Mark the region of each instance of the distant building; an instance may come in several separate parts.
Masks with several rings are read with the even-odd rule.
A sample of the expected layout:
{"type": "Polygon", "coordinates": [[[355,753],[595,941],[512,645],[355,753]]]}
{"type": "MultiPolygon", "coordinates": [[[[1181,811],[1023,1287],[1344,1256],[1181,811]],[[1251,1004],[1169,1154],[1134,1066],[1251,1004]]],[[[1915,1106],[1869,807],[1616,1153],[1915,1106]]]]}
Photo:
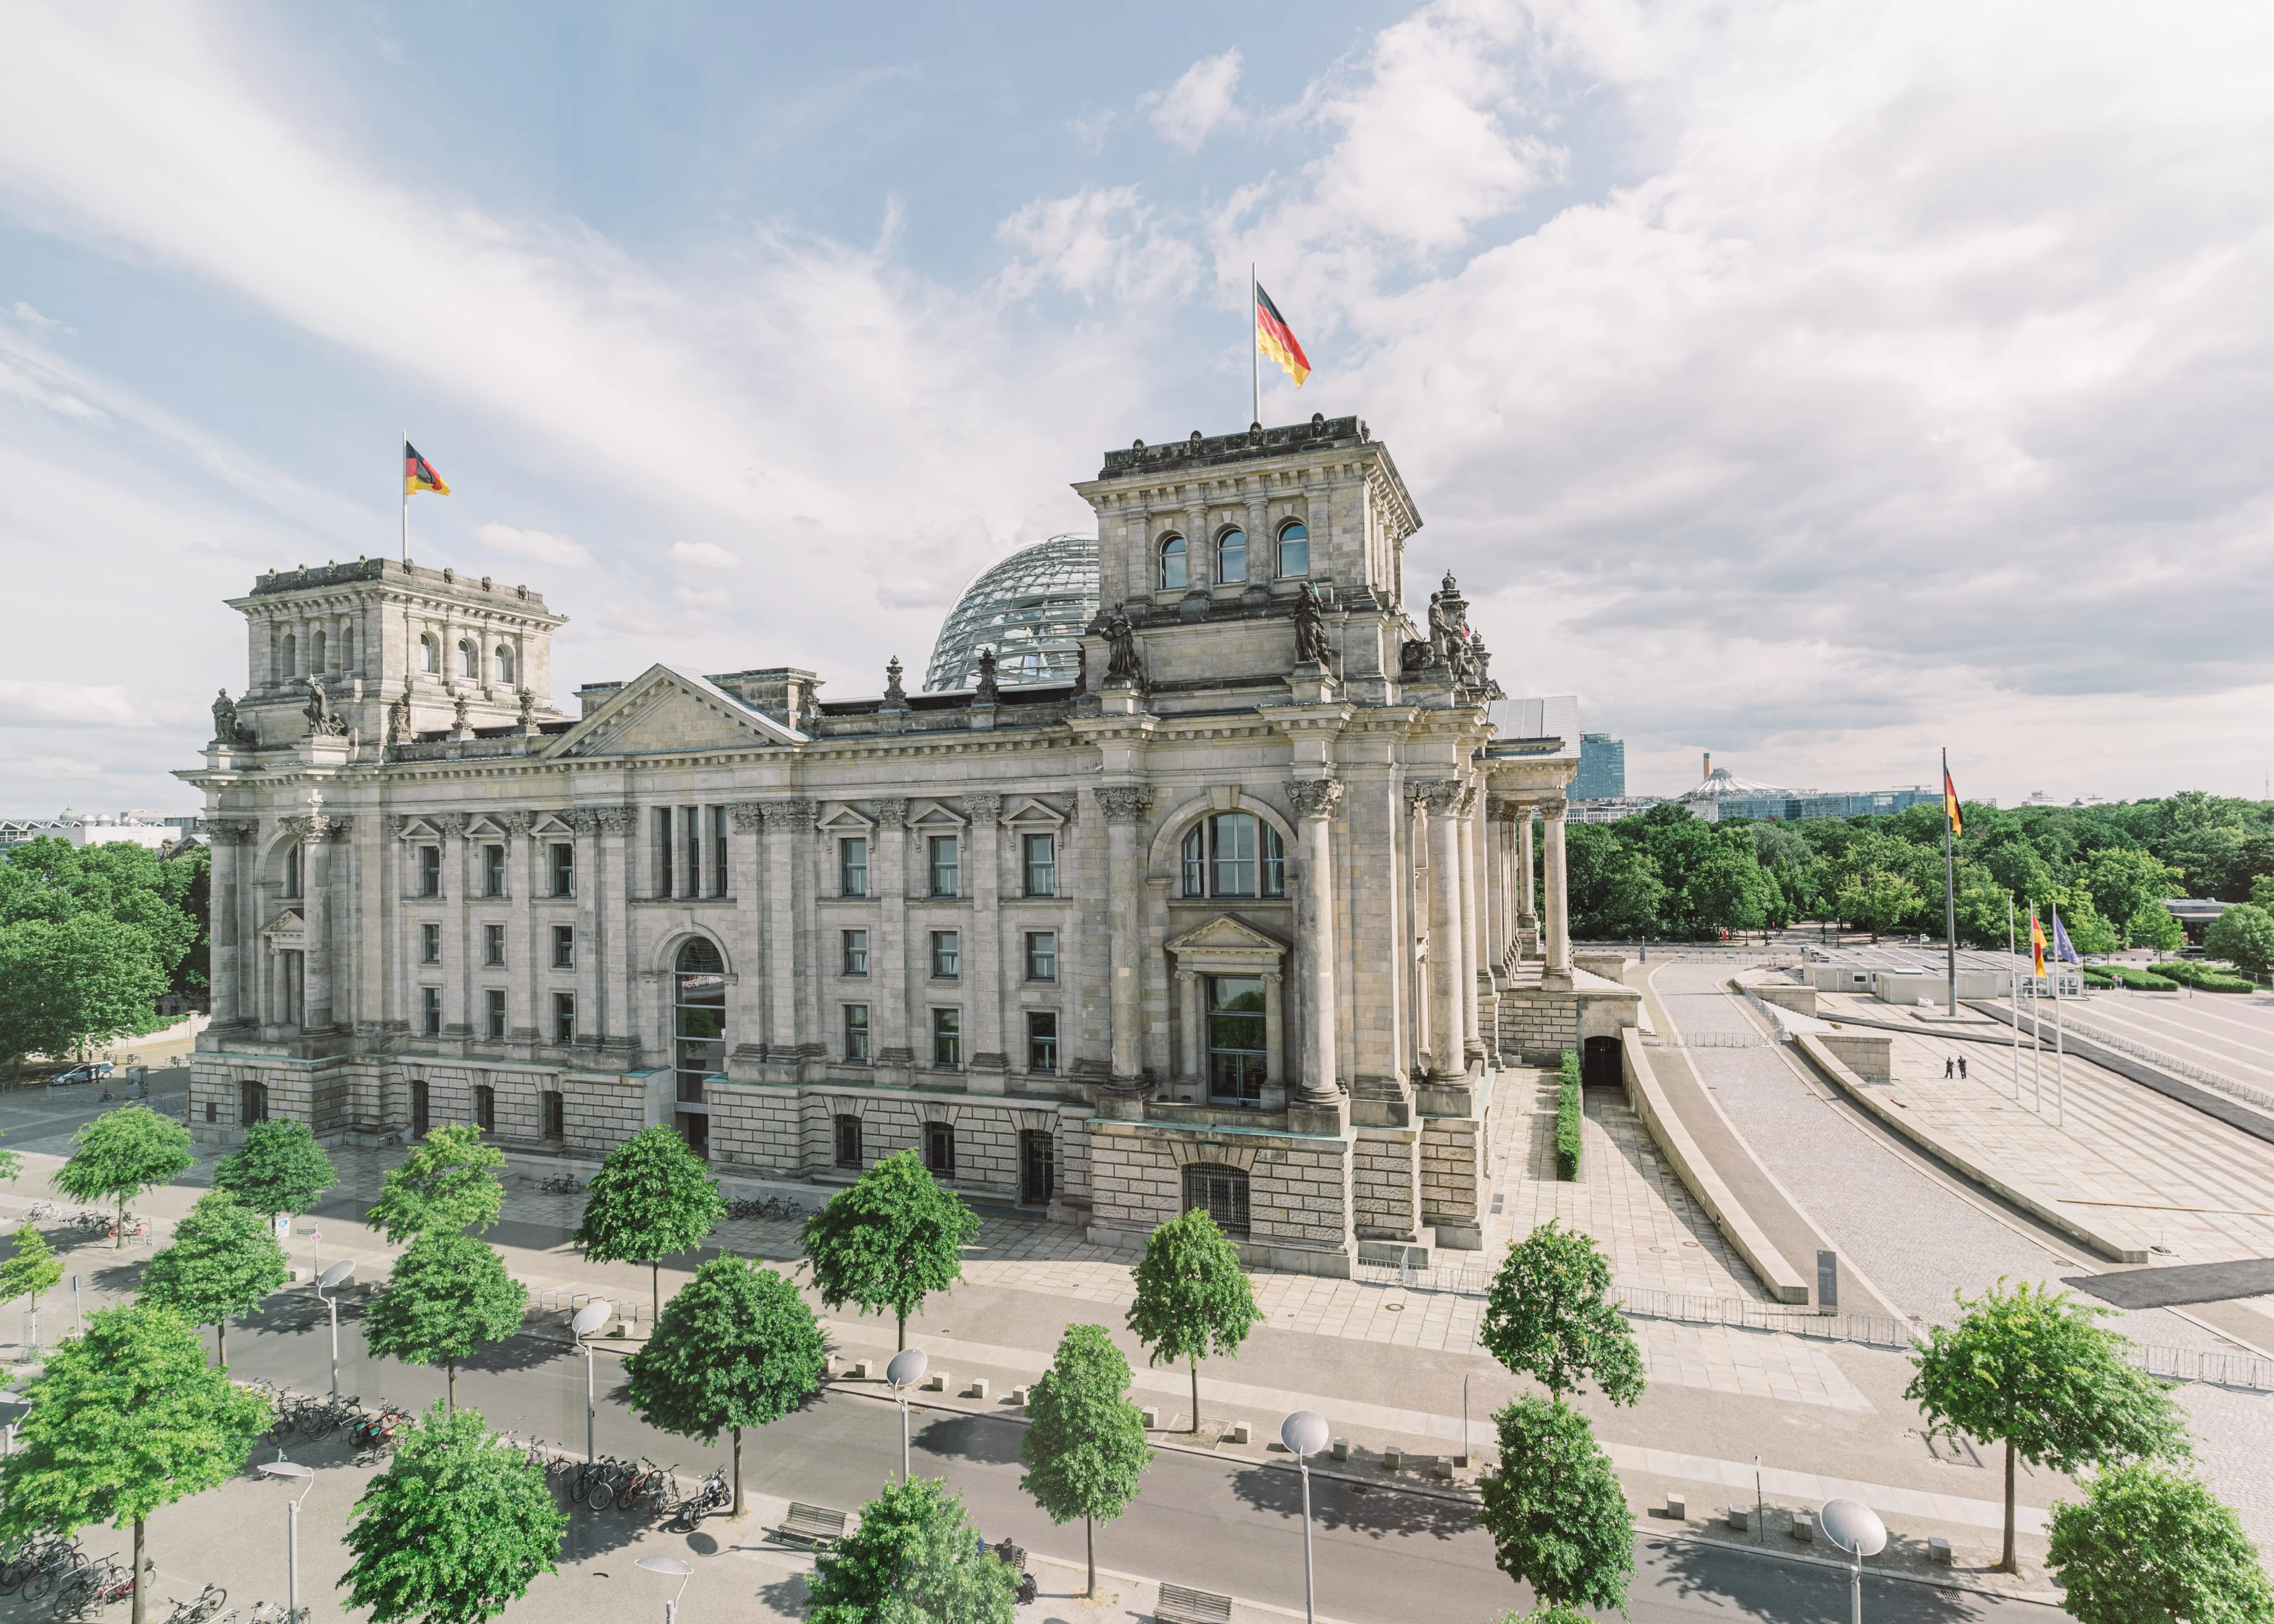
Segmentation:
{"type": "Polygon", "coordinates": [[[77,848],[125,841],[157,850],[179,841],[192,831],[200,821],[193,816],[159,821],[154,814],[136,810],[116,815],[78,815],[69,808],[55,819],[0,820],[0,852],[44,838],[62,839],[77,848]]]}
{"type": "Polygon", "coordinates": [[[1580,766],[1570,790],[1571,800],[1588,801],[1621,799],[1626,795],[1623,741],[1598,732],[1581,734],[1580,766]]]}
{"type": "Polygon", "coordinates": [[[1733,818],[1763,821],[1792,821],[1889,815],[1918,804],[1937,802],[1938,793],[1923,786],[1874,792],[1826,792],[1779,787],[1741,778],[1726,769],[1710,769],[1703,781],[1676,799],[1706,822],[1733,818]]]}
{"type": "Polygon", "coordinates": [[[1571,821],[1582,823],[1608,823],[1639,815],[1661,803],[1664,798],[1653,796],[1622,796],[1572,801],[1570,812],[1571,821]]]}

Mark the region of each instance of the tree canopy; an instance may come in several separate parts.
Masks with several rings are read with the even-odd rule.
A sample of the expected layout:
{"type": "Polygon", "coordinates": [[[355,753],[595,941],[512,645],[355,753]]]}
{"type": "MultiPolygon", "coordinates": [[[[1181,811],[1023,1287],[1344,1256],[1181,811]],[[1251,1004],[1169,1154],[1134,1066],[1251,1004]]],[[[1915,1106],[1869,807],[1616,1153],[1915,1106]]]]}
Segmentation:
{"type": "Polygon", "coordinates": [[[960,1281],[960,1249],[978,1233],[979,1219],[958,1195],[938,1184],[911,1148],[882,1159],[805,1222],[802,1233],[806,1265],[825,1304],[833,1310],[851,1302],[864,1313],[891,1311],[896,1315],[899,1346],[905,1349],[907,1320],[930,1294],[945,1290],[960,1281]]]}
{"type": "Polygon", "coordinates": [[[1155,1454],[1147,1442],[1142,1414],[1126,1397],[1133,1376],[1128,1364],[1103,1326],[1079,1324],[1066,1328],[1050,1368],[1030,1390],[1027,1409],[1028,1425],[1020,1443],[1020,1460],[1028,1468],[1020,1485],[1057,1524],[1081,1517],[1085,1526],[1088,1596],[1096,1589],[1095,1521],[1118,1518],[1135,1498],[1141,1477],[1155,1454]]]}
{"type": "Polygon", "coordinates": [[[2211,957],[2224,959],[2254,977],[2264,977],[2274,966],[2274,914],[2250,902],[2232,906],[2205,929],[2205,951],[2211,957]]]}
{"type": "Polygon", "coordinates": [[[176,1228],[174,1243],[153,1257],[144,1273],[139,1300],[171,1308],[194,1324],[215,1327],[217,1361],[226,1365],[225,1324],[231,1316],[250,1312],[268,1294],[282,1288],[290,1277],[286,1258],[271,1226],[261,1214],[239,1204],[226,1192],[217,1190],[202,1196],[176,1228]]]}
{"type": "Polygon", "coordinates": [[[1623,1611],[1633,1568],[1633,1522],[1614,1468],[1585,1418],[1560,1402],[1524,1395],[1495,1414],[1501,1462],[1480,1477],[1479,1520],[1494,1540],[1497,1564],[1514,1582],[1530,1584],[1543,1601],[1623,1611]]]}
{"type": "Polygon", "coordinates": [[[727,1214],[727,1205],[717,1181],[674,1127],[656,1126],[643,1131],[613,1149],[589,1184],[583,1217],[571,1239],[591,1261],[647,1262],[651,1267],[654,1316],[660,1322],[659,1259],[697,1247],[727,1214]]]}
{"type": "Polygon", "coordinates": [[[116,1244],[124,1247],[125,1204],[146,1190],[165,1184],[194,1164],[196,1158],[188,1131],[181,1123],[137,1104],[109,1111],[82,1126],[72,1138],[73,1154],[50,1178],[55,1187],[75,1199],[87,1201],[116,1200],[120,1218],[116,1244]]]}
{"type": "Polygon", "coordinates": [[[251,1124],[239,1148],[219,1161],[214,1173],[215,1188],[230,1192],[245,1208],[266,1214],[306,1213],[339,1178],[328,1153],[317,1143],[307,1124],[291,1118],[272,1118],[251,1124]]]}
{"type": "Polygon", "coordinates": [[[1610,1265],[1590,1237],[1551,1220],[1510,1247],[1488,1293],[1480,1340],[1510,1370],[1532,1375],[1559,1400],[1592,1378],[1615,1404],[1633,1404],[1645,1387],[1640,1351],[1615,1298],[1610,1265]]]}
{"type": "Polygon", "coordinates": [[[63,1265],[35,1226],[26,1222],[14,1232],[15,1251],[0,1266],[0,1303],[11,1302],[20,1297],[29,1298],[33,1311],[32,1357],[37,1358],[37,1298],[59,1282],[64,1274],[63,1265]]]}
{"type": "Polygon", "coordinates": [[[0,1055],[16,1057],[36,1054],[61,1060],[89,1046],[156,1029],[155,1001],[167,991],[167,975],[143,932],[135,927],[94,914],[55,921],[32,920],[0,926],[0,1055]]]}
{"type": "Polygon", "coordinates": [[[509,1276],[499,1254],[480,1239],[452,1230],[434,1229],[420,1235],[395,1262],[388,1284],[371,1300],[364,1317],[365,1340],[371,1351],[410,1364],[444,1364],[448,1373],[448,1402],[454,1407],[456,1366],[482,1345],[518,1333],[527,1304],[527,1288],[509,1276]]]}
{"type": "Polygon", "coordinates": [[[389,1465],[365,1485],[343,1539],[353,1559],[342,1581],[350,1609],[368,1609],[373,1624],[469,1624],[496,1616],[523,1596],[537,1575],[552,1572],[569,1520],[547,1487],[542,1468],[490,1432],[478,1410],[454,1411],[439,1402],[398,1439],[389,1465]]]}
{"type": "Polygon", "coordinates": [[[1017,1581],[1010,1568],[990,1554],[979,1553],[977,1537],[958,1496],[938,1480],[918,1477],[905,1485],[889,1485],[861,1510],[858,1528],[817,1558],[810,1580],[807,1624],[1011,1624],[1015,1616],[1017,1581]]]}
{"type": "Polygon", "coordinates": [[[2052,1507],[2048,1568],[2064,1590],[2063,1610],[2083,1624],[2274,1624],[2274,1587],[2237,1517],[2195,1477],[2150,1462],[2136,1462],[2110,1467],[2090,1477],[2083,1502],[2059,1501],[2052,1507]]]}
{"type": "Polygon", "coordinates": [[[1201,1357],[1235,1353],[1261,1316],[1235,1248],[1206,1211],[1196,1207],[1154,1230],[1134,1274],[1135,1295],[1124,1323],[1148,1348],[1149,1363],[1156,1365],[1182,1358],[1188,1362],[1192,1375],[1193,1432],[1200,1429],[1197,1362],[1201,1357]]]}
{"type": "Polygon", "coordinates": [[[383,1231],[390,1242],[401,1244],[429,1232],[459,1233],[470,1228],[486,1229],[495,1224],[502,1210],[504,1192],[497,1174],[506,1162],[502,1152],[481,1142],[482,1129],[471,1124],[453,1124],[434,1127],[384,1177],[381,1193],[365,1221],[383,1231]]]}
{"type": "Polygon", "coordinates": [[[816,1317],[787,1276],[738,1257],[724,1257],[705,1262],[659,1318],[650,1340],[625,1363],[632,1407],[658,1428],[713,1445],[722,1430],[733,1433],[733,1516],[742,1515],[742,1429],[769,1425],[801,1405],[826,1383],[827,1343],[816,1317]]]}
{"type": "Polygon", "coordinates": [[[2097,1323],[2109,1311],[2025,1282],[2010,1289],[2002,1281],[1978,1297],[1956,1298],[1962,1315],[1956,1326],[1932,1326],[1914,1353],[1914,1373],[1904,1396],[1919,1406],[1933,1433],[2007,1444],[2003,1568],[2015,1571],[2015,1460],[2066,1472],[2138,1458],[2182,1456],[2187,1451],[2184,1425],[2165,1386],[2123,1360],[2127,1340],[2097,1323]]]}

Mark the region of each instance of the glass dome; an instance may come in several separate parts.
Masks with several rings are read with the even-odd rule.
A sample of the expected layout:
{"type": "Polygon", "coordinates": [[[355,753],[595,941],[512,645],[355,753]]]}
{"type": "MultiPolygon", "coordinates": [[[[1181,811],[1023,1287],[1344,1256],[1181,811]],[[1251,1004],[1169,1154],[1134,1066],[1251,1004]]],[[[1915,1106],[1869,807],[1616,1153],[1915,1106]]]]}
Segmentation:
{"type": "Polygon", "coordinates": [[[1100,606],[1099,545],[1093,537],[1062,535],[1024,548],[985,569],[966,589],[942,627],[924,680],[925,692],[948,691],[975,687],[982,649],[995,649],[998,684],[1032,684],[1073,680],[1077,670],[1079,637],[1100,606]]]}

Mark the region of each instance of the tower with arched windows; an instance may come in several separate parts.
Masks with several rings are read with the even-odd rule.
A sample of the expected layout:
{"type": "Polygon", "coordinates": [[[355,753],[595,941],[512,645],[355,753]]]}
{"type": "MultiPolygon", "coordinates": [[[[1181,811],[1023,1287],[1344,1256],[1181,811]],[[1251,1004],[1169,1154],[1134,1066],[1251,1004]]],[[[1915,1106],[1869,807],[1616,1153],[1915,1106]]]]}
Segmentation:
{"type": "Polygon", "coordinates": [[[1258,1267],[1346,1274],[1356,1261],[1481,1244],[1494,1113],[1533,1086],[1509,1074],[1632,1019],[1634,995],[1573,965],[1562,918],[1562,798],[1580,742],[1571,703],[1503,701],[1457,581],[1405,578],[1419,515],[1387,449],[1354,417],[1115,450],[1078,490],[1097,515],[1096,545],[1064,537],[990,570],[951,620],[933,686],[823,699],[815,673],[773,665],[705,676],[666,664],[584,688],[573,719],[546,702],[553,617],[528,590],[373,561],[263,577],[246,598],[252,680],[196,771],[213,841],[213,1018],[192,1061],[192,1131],[226,1144],[264,1111],[369,1141],[471,1121],[529,1164],[598,1156],[644,1126],[673,1125],[727,1178],[837,1184],[901,1149],[963,1191],[1129,1245],[1183,1209],[1209,1210],[1258,1267]],[[333,715],[300,680],[320,662],[333,715]]]}

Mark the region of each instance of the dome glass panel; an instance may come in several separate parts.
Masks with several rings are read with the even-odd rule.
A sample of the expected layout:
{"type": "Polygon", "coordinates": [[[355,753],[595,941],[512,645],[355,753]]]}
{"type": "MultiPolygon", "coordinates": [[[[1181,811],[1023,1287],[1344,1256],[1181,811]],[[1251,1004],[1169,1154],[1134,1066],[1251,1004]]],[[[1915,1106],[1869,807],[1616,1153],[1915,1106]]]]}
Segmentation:
{"type": "Polygon", "coordinates": [[[933,650],[922,688],[931,693],[975,687],[981,650],[992,646],[997,655],[997,681],[1002,685],[1072,682],[1078,668],[1080,635],[1100,607],[1099,544],[1092,538],[1065,534],[1022,549],[983,571],[968,587],[945,620],[933,650]]]}

